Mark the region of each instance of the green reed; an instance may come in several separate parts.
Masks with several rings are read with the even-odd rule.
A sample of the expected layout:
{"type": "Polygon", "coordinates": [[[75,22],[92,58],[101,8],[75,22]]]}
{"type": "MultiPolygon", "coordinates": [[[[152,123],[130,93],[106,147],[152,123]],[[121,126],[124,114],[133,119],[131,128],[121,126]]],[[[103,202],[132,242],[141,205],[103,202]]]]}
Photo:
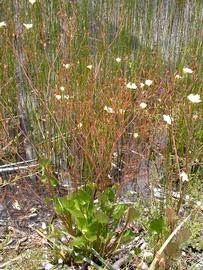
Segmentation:
{"type": "MultiPolygon", "coordinates": [[[[202,81],[199,76],[202,70],[202,42],[201,37],[202,5],[201,1],[168,1],[123,1],[91,1],[86,1],[37,1],[33,6],[27,1],[20,1],[19,8],[20,22],[22,29],[23,55],[24,59],[22,65],[23,80],[22,85],[24,96],[24,107],[28,128],[28,139],[33,148],[33,155],[39,156],[43,155],[54,161],[59,168],[73,168],[74,176],[82,181],[86,178],[99,177],[99,172],[104,166],[105,178],[110,169],[112,152],[116,149],[116,144],[126,132],[129,119],[136,119],[138,125],[135,129],[139,130],[140,142],[145,143],[147,139],[147,132],[155,126],[162,128],[160,120],[164,113],[174,111],[178,107],[182,118],[187,108],[178,105],[187,97],[190,92],[200,93],[202,86],[202,81]],[[152,79],[155,85],[142,96],[142,90],[138,89],[136,93],[125,90],[125,83],[132,81],[138,84],[146,79],[152,79]],[[174,72],[181,73],[184,66],[190,66],[194,71],[194,76],[175,83],[174,72]],[[103,106],[108,106],[128,111],[121,117],[104,115],[103,106]],[[142,100],[153,106],[146,112],[138,110],[139,104],[142,100]],[[22,26],[23,23],[32,23],[33,27],[29,30],[22,26]],[[62,64],[70,63],[70,68],[66,70],[62,64]],[[121,57],[121,63],[115,62],[117,57],[121,57]],[[61,95],[61,100],[56,100],[56,95],[61,95]],[[61,85],[66,89],[63,93],[60,89],[61,85]],[[87,69],[87,65],[92,65],[92,70],[87,69]],[[161,96],[161,103],[157,101],[161,96]]],[[[19,94],[16,88],[16,70],[19,63],[18,56],[14,48],[14,38],[19,25],[15,25],[14,12],[16,3],[12,1],[6,1],[2,4],[1,21],[6,21],[7,26],[0,29],[1,37],[0,59],[2,68],[0,72],[1,84],[1,128],[4,139],[1,143],[3,150],[10,141],[12,144],[0,155],[3,163],[17,160],[24,157],[23,140],[18,120],[19,108],[19,94]]],[[[201,106],[194,109],[198,113],[201,106]]]]}

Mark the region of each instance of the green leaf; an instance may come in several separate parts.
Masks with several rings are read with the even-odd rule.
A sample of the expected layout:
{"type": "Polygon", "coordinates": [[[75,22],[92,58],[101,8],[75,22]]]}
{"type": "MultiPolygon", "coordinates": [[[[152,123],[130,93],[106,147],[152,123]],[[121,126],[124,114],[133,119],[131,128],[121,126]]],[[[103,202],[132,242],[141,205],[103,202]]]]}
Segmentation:
{"type": "Polygon", "coordinates": [[[71,215],[75,218],[79,217],[83,217],[83,215],[81,211],[81,207],[80,204],[75,197],[73,193],[71,196],[69,195],[65,197],[61,198],[61,203],[63,206],[64,210],[65,210],[71,213],[71,215]]]}
{"type": "Polygon", "coordinates": [[[112,208],[112,204],[115,200],[116,197],[115,196],[114,190],[112,188],[108,188],[108,189],[101,193],[98,193],[98,199],[101,206],[101,209],[105,212],[111,212],[112,208]]]}
{"type": "Polygon", "coordinates": [[[75,204],[74,200],[72,200],[67,196],[65,197],[64,197],[60,199],[61,203],[63,206],[63,208],[70,211],[71,210],[75,210],[75,204]]]}
{"type": "MultiPolygon", "coordinates": [[[[74,262],[77,264],[84,264],[84,260],[82,259],[80,255],[74,257],[74,262]]],[[[68,267],[68,269],[69,269],[69,268],[68,267]]]]}
{"type": "Polygon", "coordinates": [[[92,223],[92,224],[88,226],[88,230],[85,234],[85,237],[91,242],[95,241],[96,239],[97,241],[97,236],[100,229],[100,225],[96,222],[92,223]]]}
{"type": "Polygon", "coordinates": [[[81,211],[76,209],[75,206],[75,202],[68,197],[69,196],[67,196],[60,199],[56,197],[54,199],[54,206],[57,213],[57,214],[70,215],[70,214],[75,218],[79,216],[80,218],[82,215],[81,211]]]}
{"type": "Polygon", "coordinates": [[[85,235],[85,236],[87,239],[88,240],[91,242],[93,242],[97,240],[97,235],[90,231],[88,231],[85,235]]]}
{"type": "Polygon", "coordinates": [[[85,191],[81,190],[80,190],[76,192],[77,199],[80,204],[83,205],[89,204],[91,200],[91,197],[89,193],[85,191]]]}
{"type": "Polygon", "coordinates": [[[81,214],[81,217],[77,217],[75,220],[77,226],[79,230],[83,233],[87,232],[88,231],[88,227],[86,226],[88,226],[87,221],[81,214]]]}
{"type": "Polygon", "coordinates": [[[128,207],[128,205],[126,204],[118,204],[117,206],[116,204],[113,214],[113,218],[116,220],[120,220],[122,216],[123,216],[125,212],[128,207]]]}
{"type": "Polygon", "coordinates": [[[59,187],[60,186],[59,182],[55,177],[51,177],[50,180],[51,185],[54,187],[59,187]]]}
{"type": "Polygon", "coordinates": [[[140,247],[137,247],[133,249],[133,251],[134,255],[138,256],[142,251],[140,247]]]}
{"type": "Polygon", "coordinates": [[[44,200],[46,204],[49,204],[52,200],[50,197],[46,196],[44,200]]]}
{"type": "Polygon", "coordinates": [[[39,164],[41,167],[46,168],[51,164],[50,160],[43,158],[39,160],[39,164]]]}
{"type": "Polygon", "coordinates": [[[163,230],[164,221],[162,217],[158,218],[156,218],[151,221],[149,227],[150,230],[153,231],[158,232],[156,233],[161,234],[163,230]]]}
{"type": "Polygon", "coordinates": [[[71,240],[69,244],[70,246],[74,246],[79,248],[84,247],[86,246],[86,242],[84,237],[82,236],[80,237],[76,237],[72,240],[71,240]]]}
{"type": "Polygon", "coordinates": [[[102,243],[105,243],[110,241],[116,234],[116,232],[110,231],[109,230],[105,236],[100,235],[100,239],[102,243]]]}
{"type": "Polygon", "coordinates": [[[127,212],[126,223],[130,223],[139,217],[140,213],[139,212],[136,208],[132,207],[129,207],[128,211],[127,212]]]}
{"type": "Polygon", "coordinates": [[[127,243],[131,241],[135,238],[135,233],[131,232],[133,231],[129,229],[127,230],[126,230],[122,236],[121,241],[123,243],[127,243]]]}
{"type": "MultiPolygon", "coordinates": [[[[76,199],[72,202],[74,202],[74,208],[75,210],[73,211],[81,212],[82,204],[78,199],[76,199]]],[[[72,214],[75,215],[75,213],[72,214]]],[[[84,203],[83,204],[84,206],[84,203]]]]}
{"type": "Polygon", "coordinates": [[[41,175],[41,177],[40,178],[42,183],[46,184],[48,181],[48,179],[46,175],[41,175]]]}
{"type": "Polygon", "coordinates": [[[96,232],[97,234],[100,229],[101,225],[102,224],[98,224],[100,223],[93,221],[95,222],[91,221],[93,222],[88,226],[89,231],[90,231],[96,234],[96,232]]]}
{"type": "Polygon", "coordinates": [[[102,210],[106,211],[105,212],[110,210],[112,205],[111,202],[110,202],[108,197],[106,193],[99,193],[98,195],[98,199],[101,206],[102,210]]]}
{"type": "Polygon", "coordinates": [[[99,210],[97,211],[95,217],[96,215],[96,219],[99,223],[104,224],[108,224],[109,220],[109,217],[101,210],[99,210]]]}
{"type": "Polygon", "coordinates": [[[64,211],[63,206],[61,203],[61,202],[58,197],[54,197],[53,201],[55,210],[58,215],[63,214],[64,211]]]}
{"type": "Polygon", "coordinates": [[[87,182],[86,188],[89,193],[93,196],[95,193],[97,189],[97,185],[95,183],[89,182],[88,184],[87,182]]]}
{"type": "Polygon", "coordinates": [[[109,200],[109,201],[114,202],[115,197],[115,193],[113,189],[112,188],[108,188],[104,193],[106,196],[107,194],[107,196],[109,200]]]}

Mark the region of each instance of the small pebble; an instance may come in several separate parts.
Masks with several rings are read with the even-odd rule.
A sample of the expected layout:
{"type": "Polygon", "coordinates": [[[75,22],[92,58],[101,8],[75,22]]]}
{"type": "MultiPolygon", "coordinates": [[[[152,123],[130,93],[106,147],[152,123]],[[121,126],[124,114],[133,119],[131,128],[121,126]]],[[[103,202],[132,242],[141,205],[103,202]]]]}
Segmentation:
{"type": "Polygon", "coordinates": [[[44,268],[45,270],[49,270],[53,268],[54,266],[54,265],[50,263],[46,263],[44,266],[44,268]]]}
{"type": "Polygon", "coordinates": [[[60,257],[58,260],[58,264],[62,264],[63,262],[63,261],[60,257]]]}
{"type": "Polygon", "coordinates": [[[145,263],[143,263],[141,269],[142,270],[149,270],[149,268],[147,264],[145,263]]]}
{"type": "Polygon", "coordinates": [[[45,222],[42,222],[42,228],[44,231],[47,227],[45,222]]]}

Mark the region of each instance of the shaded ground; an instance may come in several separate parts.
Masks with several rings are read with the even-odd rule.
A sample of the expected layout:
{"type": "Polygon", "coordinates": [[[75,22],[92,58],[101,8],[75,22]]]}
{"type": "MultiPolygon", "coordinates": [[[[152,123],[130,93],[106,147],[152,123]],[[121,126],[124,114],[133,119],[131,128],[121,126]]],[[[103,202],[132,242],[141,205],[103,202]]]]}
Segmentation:
{"type": "Polygon", "coordinates": [[[1,188],[0,201],[0,268],[7,269],[38,269],[42,266],[41,262],[47,260],[48,252],[47,247],[48,247],[46,239],[44,239],[34,230],[42,227],[43,222],[47,223],[50,222],[54,212],[45,204],[44,200],[49,194],[40,183],[33,185],[28,184],[30,180],[25,180],[25,179],[18,182],[18,184],[11,186],[7,185],[1,188]],[[15,268],[13,268],[13,264],[15,264],[15,268]],[[6,265],[9,262],[10,260],[10,264],[6,265]]]}
{"type": "Polygon", "coordinates": [[[49,192],[37,181],[34,185],[29,184],[30,179],[26,180],[25,179],[20,181],[16,184],[11,186],[7,185],[1,189],[0,202],[1,203],[0,218],[3,222],[7,222],[9,226],[17,227],[25,231],[30,230],[32,223],[35,224],[45,221],[47,221],[52,212],[50,208],[45,204],[45,199],[49,196],[49,192]]]}

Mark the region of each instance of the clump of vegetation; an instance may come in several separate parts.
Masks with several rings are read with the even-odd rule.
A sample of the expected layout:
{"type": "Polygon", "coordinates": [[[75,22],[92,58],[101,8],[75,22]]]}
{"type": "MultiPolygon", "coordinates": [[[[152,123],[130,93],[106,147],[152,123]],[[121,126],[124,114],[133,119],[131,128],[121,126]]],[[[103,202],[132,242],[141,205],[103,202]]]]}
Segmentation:
{"type": "Polygon", "coordinates": [[[53,247],[57,261],[59,256],[64,262],[69,263],[69,264],[74,261],[75,263],[82,264],[86,262],[97,264],[99,265],[104,264],[104,266],[108,265],[107,261],[111,258],[116,251],[125,243],[131,242],[136,235],[130,227],[131,223],[138,219],[140,214],[137,208],[130,206],[124,202],[122,203],[118,201],[116,194],[118,191],[116,187],[107,189],[103,192],[97,192],[96,186],[92,184],[88,184],[85,188],[78,190],[63,198],[54,197],[54,205],[57,215],[62,221],[64,227],[57,228],[49,235],[49,239],[52,239],[53,247]],[[95,194],[97,198],[95,201],[95,194]]]}
{"type": "MultiPolygon", "coordinates": [[[[107,262],[123,244],[132,240],[134,233],[129,227],[130,221],[136,221],[142,229],[142,234],[154,256],[163,268],[173,264],[173,259],[181,255],[182,243],[191,243],[200,230],[198,214],[201,210],[203,165],[202,156],[203,143],[202,112],[203,67],[202,62],[202,1],[137,1],[131,0],[109,1],[36,1],[5,1],[0,4],[2,20],[0,18],[0,63],[2,67],[0,71],[0,134],[0,162],[3,166],[7,163],[30,159],[27,177],[32,180],[38,178],[49,191],[56,214],[62,222],[62,226],[53,228],[50,237],[55,253],[55,262],[60,258],[66,263],[88,261],[96,266],[111,267],[107,262]],[[117,196],[118,190],[113,185],[118,182],[122,187],[137,181],[138,189],[133,191],[131,185],[128,191],[136,193],[136,202],[132,200],[130,206],[117,196]],[[189,218],[196,220],[197,224],[193,227],[189,218]],[[144,215],[138,215],[138,209],[142,209],[144,215]],[[175,231],[185,219],[184,226],[175,231]],[[155,255],[161,250],[161,254],[155,255]]],[[[12,183],[16,183],[26,175],[18,174],[12,183]]],[[[3,174],[3,181],[8,177],[3,174]]]]}

